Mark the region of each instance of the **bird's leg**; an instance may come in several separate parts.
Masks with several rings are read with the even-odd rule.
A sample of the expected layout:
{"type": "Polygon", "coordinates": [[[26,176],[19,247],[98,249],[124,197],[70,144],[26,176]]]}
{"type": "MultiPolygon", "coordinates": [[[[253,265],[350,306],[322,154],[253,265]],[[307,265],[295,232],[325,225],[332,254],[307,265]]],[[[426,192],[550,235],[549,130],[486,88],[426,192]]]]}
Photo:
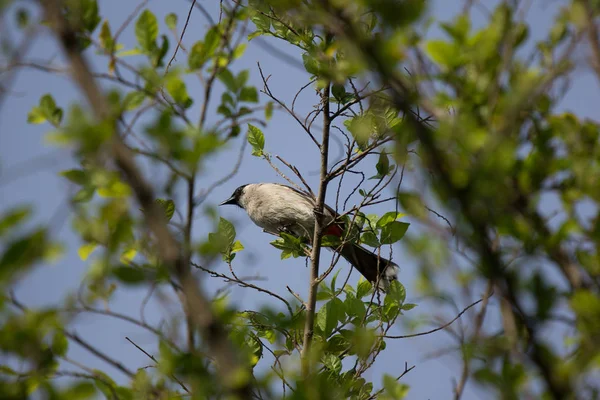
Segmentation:
{"type": "Polygon", "coordinates": [[[280,226],[277,228],[279,233],[284,233],[288,234],[293,235],[293,233],[290,228],[291,228],[292,224],[286,224],[288,225],[284,225],[280,226]]]}

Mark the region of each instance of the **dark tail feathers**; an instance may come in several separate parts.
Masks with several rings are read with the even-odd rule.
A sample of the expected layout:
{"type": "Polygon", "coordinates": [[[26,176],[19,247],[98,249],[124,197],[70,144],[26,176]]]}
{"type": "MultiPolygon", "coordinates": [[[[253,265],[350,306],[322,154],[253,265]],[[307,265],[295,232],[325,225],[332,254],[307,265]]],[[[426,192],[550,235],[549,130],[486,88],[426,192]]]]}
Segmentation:
{"type": "Polygon", "coordinates": [[[373,283],[377,282],[378,275],[380,276],[379,281],[379,288],[385,290],[389,285],[392,280],[397,280],[397,276],[399,269],[396,264],[382,257],[379,257],[374,253],[356,244],[349,243],[342,246],[339,251],[342,256],[350,263],[369,281],[373,283]]]}

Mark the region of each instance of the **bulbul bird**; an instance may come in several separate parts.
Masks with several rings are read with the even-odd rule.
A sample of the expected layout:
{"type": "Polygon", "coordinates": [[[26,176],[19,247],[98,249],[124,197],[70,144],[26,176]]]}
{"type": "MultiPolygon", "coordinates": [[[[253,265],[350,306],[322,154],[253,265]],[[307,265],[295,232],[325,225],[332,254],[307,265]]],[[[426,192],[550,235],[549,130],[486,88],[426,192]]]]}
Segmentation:
{"type": "MultiPolygon", "coordinates": [[[[315,224],[316,200],[312,195],[288,186],[274,183],[246,184],[237,188],[229,199],[219,205],[236,205],[245,210],[252,221],[266,231],[278,235],[281,231],[312,241],[315,224]]],[[[397,265],[391,261],[378,256],[371,251],[357,244],[343,241],[341,245],[331,249],[338,252],[368,280],[373,283],[377,282],[379,288],[385,291],[391,281],[396,280],[399,269],[397,265]]],[[[342,238],[344,231],[343,221],[337,220],[338,215],[331,207],[324,205],[324,227],[323,234],[336,236],[342,238]]]]}

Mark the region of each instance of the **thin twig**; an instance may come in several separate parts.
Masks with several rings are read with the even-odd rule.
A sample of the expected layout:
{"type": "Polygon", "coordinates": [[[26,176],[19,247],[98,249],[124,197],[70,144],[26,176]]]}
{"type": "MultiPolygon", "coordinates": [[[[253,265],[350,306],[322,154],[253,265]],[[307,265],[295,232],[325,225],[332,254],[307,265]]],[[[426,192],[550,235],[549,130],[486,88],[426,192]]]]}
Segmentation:
{"type": "Polygon", "coordinates": [[[188,24],[195,4],[196,4],[196,0],[192,0],[192,3],[188,12],[186,20],[182,31],[174,52],[170,60],[169,61],[165,70],[165,74],[168,72],[172,63],[176,57],[178,51],[181,46],[182,41],[187,29],[188,24]]]}
{"type": "MultiPolygon", "coordinates": [[[[147,356],[152,360],[158,365],[158,362],[155,357],[147,352],[128,337],[125,337],[127,341],[128,341],[139,350],[147,356]]],[[[171,375],[171,376],[180,386],[183,389],[188,393],[192,393],[189,390],[182,381],[178,379],[175,375],[171,375]]]]}
{"type": "Polygon", "coordinates": [[[412,334],[395,336],[391,335],[386,335],[382,337],[392,339],[402,339],[423,336],[431,334],[447,328],[451,325],[457,320],[466,312],[471,308],[485,300],[490,296],[485,297],[471,304],[462,310],[455,318],[439,327],[432,329],[428,331],[412,334]]]}

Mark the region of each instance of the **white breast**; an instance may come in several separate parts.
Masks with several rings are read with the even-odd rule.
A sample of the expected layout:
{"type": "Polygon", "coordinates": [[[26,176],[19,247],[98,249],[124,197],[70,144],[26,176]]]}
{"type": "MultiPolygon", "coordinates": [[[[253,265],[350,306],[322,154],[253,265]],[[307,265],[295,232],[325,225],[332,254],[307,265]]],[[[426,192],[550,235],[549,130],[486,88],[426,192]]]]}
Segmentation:
{"type": "Polygon", "coordinates": [[[282,185],[266,183],[268,184],[250,184],[245,187],[240,202],[247,212],[252,221],[257,225],[268,231],[276,233],[281,229],[285,228],[299,236],[311,237],[314,230],[314,211],[315,203],[312,198],[297,192],[290,188],[282,185]]]}

